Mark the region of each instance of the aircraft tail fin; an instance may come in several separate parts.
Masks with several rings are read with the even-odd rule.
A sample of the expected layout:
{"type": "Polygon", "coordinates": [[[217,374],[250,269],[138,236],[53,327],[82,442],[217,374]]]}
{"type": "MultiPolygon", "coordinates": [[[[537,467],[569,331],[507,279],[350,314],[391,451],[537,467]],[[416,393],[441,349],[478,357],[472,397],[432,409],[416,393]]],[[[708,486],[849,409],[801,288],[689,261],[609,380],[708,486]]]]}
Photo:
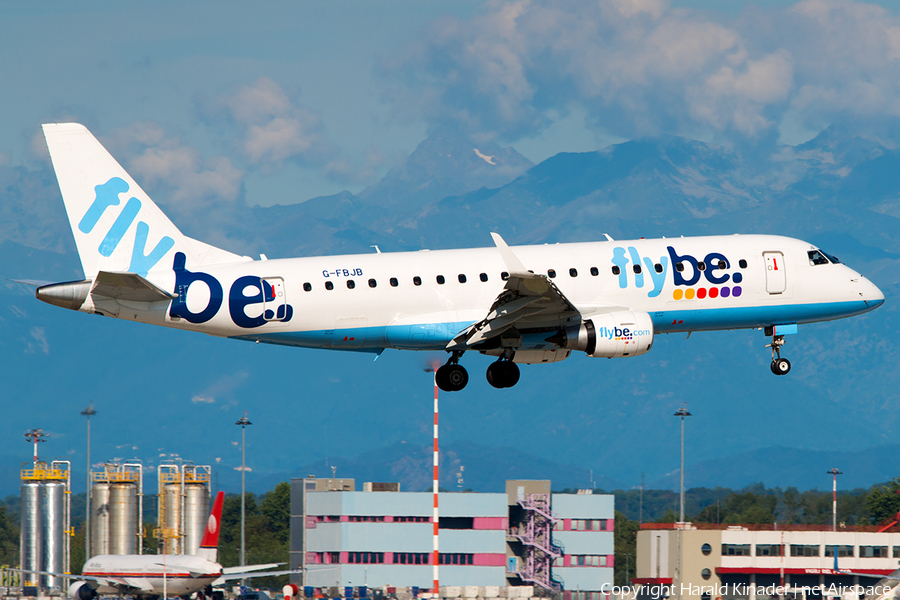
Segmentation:
{"type": "Polygon", "coordinates": [[[43,125],[43,130],[86,278],[93,279],[99,271],[135,273],[142,276],[155,269],[172,268],[174,253],[183,252],[188,266],[241,262],[247,259],[197,241],[183,235],[124,169],[83,125],[72,123],[43,125]]]}
{"type": "Polygon", "coordinates": [[[206,530],[195,555],[213,562],[217,562],[217,549],[221,522],[221,518],[224,499],[224,492],[219,491],[216,497],[208,520],[206,530]]]}

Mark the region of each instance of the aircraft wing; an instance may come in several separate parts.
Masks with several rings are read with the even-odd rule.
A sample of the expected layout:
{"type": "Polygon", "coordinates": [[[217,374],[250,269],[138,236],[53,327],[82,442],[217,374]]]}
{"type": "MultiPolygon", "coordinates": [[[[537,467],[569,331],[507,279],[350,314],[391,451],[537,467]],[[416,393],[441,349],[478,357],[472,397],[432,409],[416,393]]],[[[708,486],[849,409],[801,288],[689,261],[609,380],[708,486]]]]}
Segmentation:
{"type": "Polygon", "coordinates": [[[280,566],[286,563],[271,563],[267,564],[250,565],[230,567],[225,567],[221,570],[223,575],[229,575],[235,573],[243,573],[263,570],[280,566]]]}
{"type": "Polygon", "coordinates": [[[228,581],[244,579],[249,579],[259,577],[274,576],[288,574],[301,573],[303,569],[298,569],[274,571],[248,571],[247,569],[252,567],[245,567],[245,572],[238,572],[224,573],[210,585],[218,586],[223,584],[228,581]]]}
{"type": "Polygon", "coordinates": [[[501,334],[511,327],[559,327],[572,320],[580,319],[581,313],[562,293],[547,276],[533,273],[525,267],[498,233],[491,234],[506,266],[509,276],[503,291],[494,301],[486,317],[472,325],[455,337],[447,347],[448,350],[464,350],[501,334]]]}
{"type": "Polygon", "coordinates": [[[136,273],[99,271],[91,289],[91,294],[129,301],[150,302],[168,301],[178,296],[161,289],[136,273]]]}

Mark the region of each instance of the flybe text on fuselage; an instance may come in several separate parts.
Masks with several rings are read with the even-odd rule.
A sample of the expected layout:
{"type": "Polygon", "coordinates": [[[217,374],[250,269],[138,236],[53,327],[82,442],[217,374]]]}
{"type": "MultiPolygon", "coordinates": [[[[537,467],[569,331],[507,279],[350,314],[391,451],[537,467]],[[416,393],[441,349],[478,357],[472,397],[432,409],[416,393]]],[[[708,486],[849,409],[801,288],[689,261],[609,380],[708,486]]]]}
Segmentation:
{"type": "MultiPolygon", "coordinates": [[[[289,322],[293,315],[293,307],[280,299],[279,286],[283,291],[283,282],[280,277],[268,279],[253,275],[247,275],[236,278],[228,290],[228,310],[232,322],[239,327],[246,329],[257,328],[271,321],[289,322]],[[251,316],[247,314],[247,309],[256,305],[262,305],[259,316],[251,316]]],[[[206,323],[216,316],[221,308],[225,298],[223,286],[213,275],[198,271],[189,271],[185,266],[186,256],[180,252],[175,254],[173,269],[175,273],[175,293],[177,297],[172,302],[169,312],[170,317],[181,318],[193,324],[206,323]],[[188,305],[188,296],[191,286],[199,283],[208,287],[208,299],[206,305],[199,310],[192,310],[188,305]]]]}
{"type": "MultiPolygon", "coordinates": [[[[614,266],[613,270],[618,276],[619,289],[629,288],[629,278],[637,288],[645,288],[644,265],[652,288],[646,296],[653,298],[659,297],[665,286],[670,265],[674,265],[672,272],[672,283],[676,288],[696,286],[704,278],[711,286],[708,293],[713,297],[739,297],[743,291],[739,284],[743,281],[743,275],[739,272],[731,273],[732,262],[721,252],[709,252],[701,260],[690,254],[679,254],[672,245],[666,247],[668,255],[659,256],[657,263],[651,257],[643,257],[634,246],[613,248],[613,256],[611,261],[614,266]]],[[[676,300],[684,297],[685,291],[676,289],[673,295],[676,300]]],[[[705,296],[706,288],[701,288],[705,296]]]]}

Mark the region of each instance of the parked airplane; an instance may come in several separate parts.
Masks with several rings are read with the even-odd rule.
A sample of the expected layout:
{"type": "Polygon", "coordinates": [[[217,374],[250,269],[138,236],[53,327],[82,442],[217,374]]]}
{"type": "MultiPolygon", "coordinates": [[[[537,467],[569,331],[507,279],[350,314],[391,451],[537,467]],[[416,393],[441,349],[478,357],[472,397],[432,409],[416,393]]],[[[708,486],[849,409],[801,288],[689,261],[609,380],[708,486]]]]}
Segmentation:
{"type": "Polygon", "coordinates": [[[217,561],[217,550],[224,493],[218,492],[200,546],[194,555],[101,555],[90,558],[85,564],[81,576],[41,571],[32,572],[38,574],[49,575],[75,580],[68,588],[68,596],[74,600],[92,600],[99,595],[115,594],[121,597],[126,595],[139,597],[148,596],[165,598],[175,596],[186,597],[199,592],[200,596],[213,597],[212,586],[221,584],[225,581],[283,574],[297,571],[260,571],[277,566],[277,564],[255,565],[223,568],[217,561]]]}
{"type": "Polygon", "coordinates": [[[512,387],[519,379],[518,364],[562,361],[574,351],[605,358],[639,356],[650,350],[656,333],[759,328],[771,337],[772,372],[784,376],[792,367],[780,353],[786,334],[796,333],[798,325],[864,314],[883,304],[884,295],[873,283],[819,248],[799,240],[772,235],[746,235],[618,241],[511,247],[493,232],[494,248],[387,253],[267,260],[239,256],[184,236],[83,125],[47,124],[43,128],[85,274],[85,280],[40,286],[36,298],[64,308],[243,340],[291,346],[381,353],[385,348],[449,352],[449,360],[435,373],[438,385],[449,392],[464,389],[469,377],[459,360],[467,350],[498,357],[487,369],[487,379],[494,388],[512,387]]]}

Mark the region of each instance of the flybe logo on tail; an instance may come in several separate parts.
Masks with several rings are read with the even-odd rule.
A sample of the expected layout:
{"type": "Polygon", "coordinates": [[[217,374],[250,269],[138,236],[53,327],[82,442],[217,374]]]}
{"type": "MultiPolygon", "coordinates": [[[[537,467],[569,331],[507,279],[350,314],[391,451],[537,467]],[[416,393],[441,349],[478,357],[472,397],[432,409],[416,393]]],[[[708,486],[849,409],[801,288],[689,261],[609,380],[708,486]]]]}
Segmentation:
{"type": "MultiPolygon", "coordinates": [[[[95,187],[95,199],[78,224],[78,228],[82,233],[89,234],[93,231],[106,210],[121,203],[119,195],[128,192],[130,186],[120,177],[113,177],[105,183],[95,187]]],[[[163,236],[149,254],[144,254],[150,229],[149,225],[143,221],[138,221],[132,251],[132,255],[128,271],[144,276],[154,267],[174,245],[174,240],[168,236],[163,236]]],[[[110,257],[118,246],[140,212],[143,203],[138,199],[132,196],[124,206],[113,224],[100,242],[98,251],[102,257],[110,257]]]]}
{"type": "MultiPolygon", "coordinates": [[[[645,284],[645,272],[652,288],[647,297],[655,298],[662,292],[670,266],[674,265],[672,280],[674,286],[696,286],[704,277],[711,286],[723,286],[728,283],[739,284],[743,280],[740,272],[730,273],[731,263],[722,253],[710,252],[701,261],[689,254],[679,255],[672,246],[667,246],[667,256],[660,256],[657,263],[650,258],[641,256],[635,247],[629,246],[628,248],[614,247],[612,261],[620,289],[629,287],[629,273],[636,288],[643,288],[645,284]]],[[[673,298],[693,297],[693,291],[684,292],[676,288],[673,298]]],[[[734,296],[740,296],[740,286],[734,286],[734,296]]],[[[729,295],[727,287],[723,287],[721,296],[725,297],[729,295]]],[[[718,294],[718,288],[710,288],[712,298],[712,289],[718,294]]],[[[701,288],[704,293],[701,298],[705,296],[706,288],[701,288]]]]}

